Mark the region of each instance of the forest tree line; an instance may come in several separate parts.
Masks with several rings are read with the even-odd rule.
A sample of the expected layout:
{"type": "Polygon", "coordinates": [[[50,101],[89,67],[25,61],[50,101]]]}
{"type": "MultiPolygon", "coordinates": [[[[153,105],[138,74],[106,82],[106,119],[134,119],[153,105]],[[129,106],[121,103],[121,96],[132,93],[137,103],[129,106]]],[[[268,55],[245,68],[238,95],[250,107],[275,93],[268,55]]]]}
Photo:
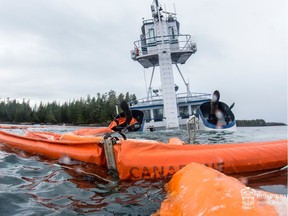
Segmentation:
{"type": "MultiPolygon", "coordinates": [[[[116,116],[116,105],[118,105],[124,100],[127,102],[132,101],[136,102],[137,100],[136,95],[127,93],[125,95],[121,92],[118,96],[114,90],[110,90],[109,92],[102,94],[98,93],[92,97],[89,94],[86,99],[82,98],[75,100],[71,100],[62,104],[55,101],[45,104],[42,102],[38,105],[31,107],[29,100],[25,100],[19,101],[15,99],[11,100],[10,98],[0,99],[0,123],[27,123],[50,124],[62,124],[64,123],[76,125],[83,124],[90,124],[107,125],[112,120],[112,116],[116,116]]],[[[257,119],[253,120],[237,120],[237,126],[243,127],[248,126],[266,126],[285,125],[284,123],[266,122],[262,119],[257,119]]]]}
{"type": "Polygon", "coordinates": [[[284,126],[287,124],[275,122],[266,122],[265,120],[261,119],[254,119],[252,120],[237,120],[236,122],[238,127],[246,127],[263,126],[284,126]]]}
{"type": "Polygon", "coordinates": [[[111,90],[108,92],[103,94],[97,93],[97,95],[92,97],[89,94],[86,99],[82,98],[75,100],[76,99],[61,104],[55,101],[45,104],[41,102],[32,108],[30,105],[30,101],[23,99],[21,102],[16,99],[12,100],[8,98],[0,101],[0,122],[5,123],[35,123],[52,124],[67,123],[76,125],[79,124],[106,124],[112,120],[112,116],[116,116],[116,105],[119,105],[124,99],[126,102],[138,100],[134,94],[129,94],[128,91],[125,95],[121,92],[118,96],[115,91],[111,90]]]}

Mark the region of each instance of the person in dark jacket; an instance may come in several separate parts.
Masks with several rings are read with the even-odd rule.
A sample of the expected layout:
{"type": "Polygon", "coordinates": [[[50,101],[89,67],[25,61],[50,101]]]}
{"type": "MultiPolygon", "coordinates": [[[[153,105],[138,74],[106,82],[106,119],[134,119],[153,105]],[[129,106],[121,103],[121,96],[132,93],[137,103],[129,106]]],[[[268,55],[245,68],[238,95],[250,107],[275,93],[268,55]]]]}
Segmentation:
{"type": "Polygon", "coordinates": [[[217,90],[213,92],[212,98],[210,104],[210,112],[208,120],[209,123],[214,124],[216,125],[218,121],[218,118],[216,117],[216,113],[218,109],[218,106],[220,98],[220,92],[217,90]]]}
{"type": "Polygon", "coordinates": [[[120,107],[125,115],[126,119],[125,123],[121,126],[128,126],[130,123],[132,119],[132,111],[130,109],[128,104],[126,103],[128,102],[122,101],[120,105],[120,107]]]}

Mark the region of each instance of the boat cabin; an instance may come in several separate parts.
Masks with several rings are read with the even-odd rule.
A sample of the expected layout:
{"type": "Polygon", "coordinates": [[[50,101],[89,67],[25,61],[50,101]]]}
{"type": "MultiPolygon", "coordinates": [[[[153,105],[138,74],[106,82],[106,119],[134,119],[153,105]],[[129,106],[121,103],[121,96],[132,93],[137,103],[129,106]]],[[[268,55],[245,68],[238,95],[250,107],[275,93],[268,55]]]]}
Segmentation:
{"type": "Polygon", "coordinates": [[[188,58],[197,51],[196,43],[191,43],[191,36],[187,34],[180,34],[180,25],[175,16],[169,14],[166,18],[162,17],[164,25],[162,36],[155,24],[153,19],[144,20],[142,25],[141,30],[140,40],[134,41],[134,50],[131,51],[131,57],[134,61],[138,61],[144,68],[159,66],[159,62],[158,51],[157,45],[164,43],[164,44],[168,45],[171,53],[172,64],[185,64],[188,58]]]}

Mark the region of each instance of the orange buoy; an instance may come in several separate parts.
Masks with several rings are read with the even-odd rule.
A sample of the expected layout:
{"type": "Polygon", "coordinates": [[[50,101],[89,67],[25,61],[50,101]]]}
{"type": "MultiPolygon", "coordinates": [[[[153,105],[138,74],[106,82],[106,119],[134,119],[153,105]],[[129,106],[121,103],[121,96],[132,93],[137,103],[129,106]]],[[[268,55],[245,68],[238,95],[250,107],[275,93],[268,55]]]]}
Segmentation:
{"type": "Polygon", "coordinates": [[[191,163],[176,173],[168,184],[168,194],[165,200],[162,202],[160,210],[155,215],[165,216],[182,215],[204,215],[223,216],[230,215],[234,216],[253,215],[267,215],[271,216],[278,215],[286,215],[285,213],[287,209],[287,197],[278,194],[274,194],[249,188],[235,178],[229,177],[224,174],[203,165],[195,163],[191,163]]]}
{"type": "Polygon", "coordinates": [[[0,129],[25,129],[29,128],[29,126],[21,125],[0,125],[0,129]]]}
{"type": "Polygon", "coordinates": [[[88,136],[84,136],[76,135],[76,134],[72,132],[68,132],[68,133],[63,134],[60,139],[60,140],[73,141],[88,141],[92,142],[99,143],[102,141],[103,141],[103,137],[97,136],[91,136],[93,135],[88,136]]]}
{"type": "MultiPolygon", "coordinates": [[[[73,145],[77,144],[76,145],[79,143],[73,141],[78,141],[83,142],[83,141],[90,142],[99,143],[103,141],[103,137],[93,136],[91,135],[87,136],[83,136],[77,135],[73,132],[69,132],[64,134],[57,134],[49,132],[37,132],[27,131],[26,133],[26,137],[34,138],[42,140],[57,140],[68,141],[72,141],[71,143],[68,142],[69,144],[73,145]]],[[[67,144],[67,142],[64,142],[63,144],[67,144]]]]}
{"type": "Polygon", "coordinates": [[[60,140],[61,136],[61,134],[57,134],[49,132],[39,132],[27,131],[26,134],[27,137],[34,138],[44,139],[51,140],[60,140]]]}
{"type": "Polygon", "coordinates": [[[107,127],[101,127],[97,128],[83,128],[72,132],[76,135],[83,136],[89,136],[93,135],[96,136],[105,135],[105,134],[113,131],[109,128],[107,127]]]}

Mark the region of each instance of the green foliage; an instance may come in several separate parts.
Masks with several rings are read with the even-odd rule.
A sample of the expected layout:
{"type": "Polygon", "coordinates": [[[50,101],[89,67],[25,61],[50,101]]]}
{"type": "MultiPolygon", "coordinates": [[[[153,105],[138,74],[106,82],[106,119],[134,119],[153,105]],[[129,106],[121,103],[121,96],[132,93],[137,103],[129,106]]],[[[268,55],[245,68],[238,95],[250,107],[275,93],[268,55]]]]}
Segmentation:
{"type": "Polygon", "coordinates": [[[252,126],[266,126],[266,124],[265,120],[261,119],[258,119],[254,120],[237,120],[237,126],[249,126],[247,127],[252,126]]]}
{"type": "Polygon", "coordinates": [[[83,124],[106,124],[111,121],[111,115],[114,116],[116,115],[116,105],[120,105],[120,102],[124,100],[128,102],[137,100],[135,94],[130,95],[128,92],[125,95],[121,93],[117,96],[116,92],[112,90],[108,92],[103,94],[98,93],[94,98],[88,95],[86,99],[82,98],[66,102],[62,105],[54,101],[51,103],[44,104],[40,102],[39,106],[34,106],[32,110],[28,99],[28,101],[23,100],[21,103],[19,101],[7,99],[0,101],[0,122],[18,123],[25,122],[43,123],[45,124],[49,123],[56,124],[60,123],[83,124]]]}
{"type": "Polygon", "coordinates": [[[26,102],[24,98],[21,104],[19,101],[13,100],[11,101],[8,97],[5,101],[1,101],[0,104],[0,121],[11,122],[27,122],[31,120],[33,111],[32,110],[29,104],[29,100],[26,102]]]}
{"type": "Polygon", "coordinates": [[[286,124],[285,123],[277,122],[265,122],[265,120],[261,119],[257,119],[253,120],[237,120],[236,122],[237,126],[241,127],[245,127],[262,126],[286,126],[286,124]]]}

